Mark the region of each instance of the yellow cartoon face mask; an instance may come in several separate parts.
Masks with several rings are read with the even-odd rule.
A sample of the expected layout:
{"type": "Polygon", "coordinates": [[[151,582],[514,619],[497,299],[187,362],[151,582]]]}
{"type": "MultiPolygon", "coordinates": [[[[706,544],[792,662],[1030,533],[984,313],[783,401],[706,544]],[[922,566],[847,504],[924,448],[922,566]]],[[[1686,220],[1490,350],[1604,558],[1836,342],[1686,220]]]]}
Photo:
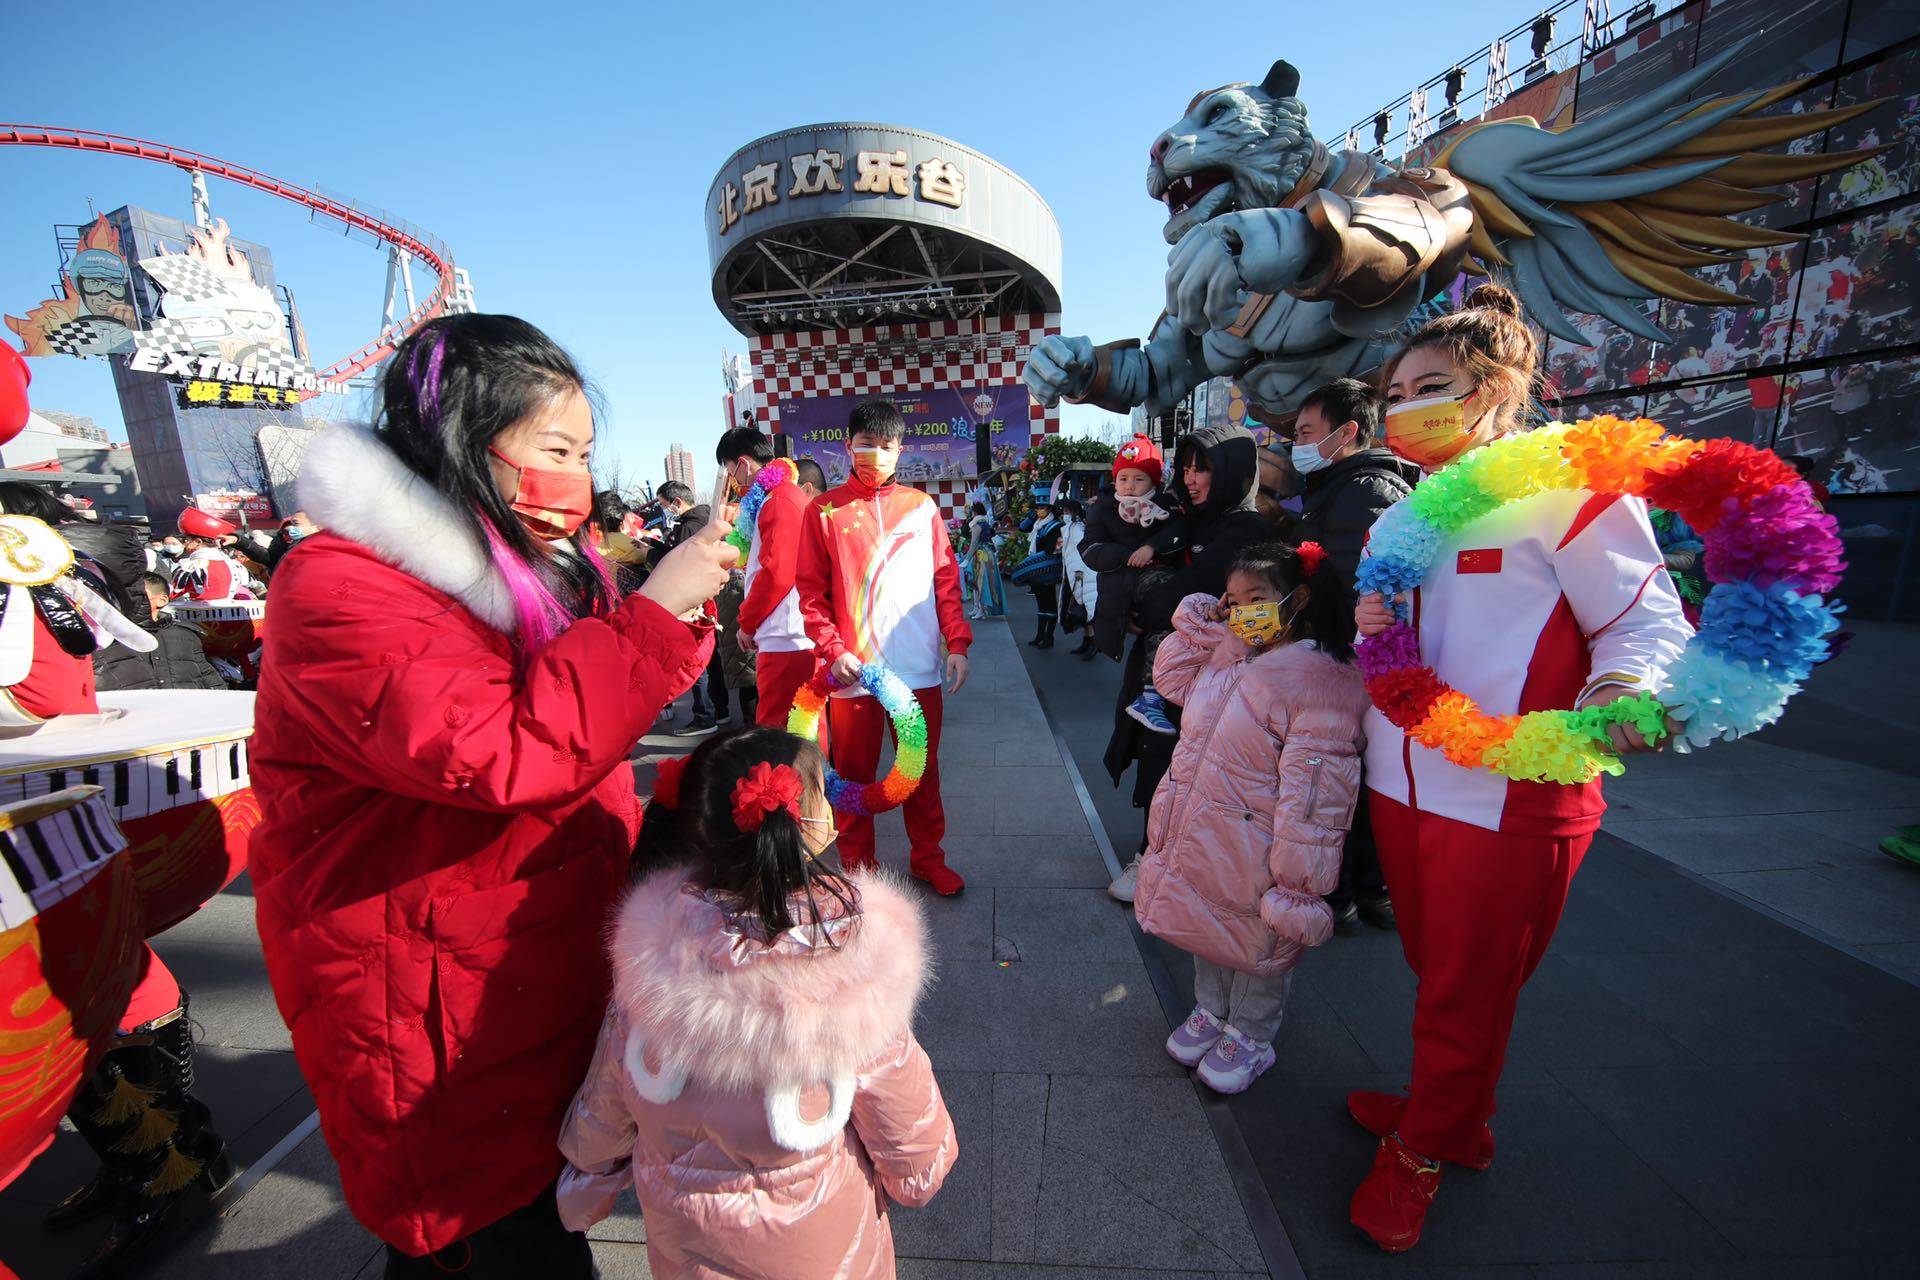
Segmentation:
{"type": "Polygon", "coordinates": [[[1230,606],[1225,624],[1232,633],[1251,646],[1263,647],[1272,643],[1284,632],[1287,622],[1281,602],[1268,601],[1230,606]]]}
{"type": "Polygon", "coordinates": [[[1463,396],[1433,396],[1404,401],[1387,409],[1385,417],[1385,444],[1394,454],[1431,471],[1451,462],[1470,446],[1473,432],[1478,422],[1477,406],[1473,405],[1477,393],[1471,392],[1463,396]]]}

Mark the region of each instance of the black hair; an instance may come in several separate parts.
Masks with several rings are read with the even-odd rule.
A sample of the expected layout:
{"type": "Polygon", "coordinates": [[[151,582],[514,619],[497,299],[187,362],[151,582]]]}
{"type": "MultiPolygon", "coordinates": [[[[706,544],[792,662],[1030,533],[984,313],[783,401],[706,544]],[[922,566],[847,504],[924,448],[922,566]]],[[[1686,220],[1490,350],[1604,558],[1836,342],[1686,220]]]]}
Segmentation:
{"type": "Polygon", "coordinates": [[[660,503],[682,501],[692,504],[694,495],[691,487],[679,481],[667,481],[656,490],[656,500],[660,503]]]}
{"type": "Polygon", "coordinates": [[[594,494],[592,520],[603,532],[617,531],[631,510],[618,492],[610,489],[594,494]]]}
{"type": "Polygon", "coordinates": [[[810,485],[821,493],[825,493],[829,487],[824,471],[818,462],[811,458],[801,458],[796,461],[796,483],[803,485],[810,485]]]}
{"type": "Polygon", "coordinates": [[[750,458],[759,463],[764,464],[772,461],[775,455],[772,438],[754,427],[743,426],[730,429],[722,434],[716,448],[716,461],[721,467],[741,458],[750,458]]]}
{"type": "Polygon", "coordinates": [[[36,518],[50,525],[65,523],[75,519],[73,511],[44,488],[24,481],[0,481],[0,512],[36,518]]]}
{"type": "Polygon", "coordinates": [[[152,572],[144,572],[141,576],[141,584],[144,590],[159,590],[164,596],[171,593],[171,584],[165,576],[152,572]]]}
{"type": "Polygon", "coordinates": [[[988,514],[986,506],[983,502],[975,502],[972,507],[972,512],[976,515],[984,516],[988,514]]]}
{"type": "Polygon", "coordinates": [[[1085,520],[1085,510],[1083,505],[1078,499],[1068,498],[1062,500],[1058,505],[1058,510],[1065,514],[1069,514],[1079,519],[1085,520]]]}
{"type": "Polygon", "coordinates": [[[1308,394],[1301,402],[1300,409],[1319,408],[1333,431],[1350,421],[1357,423],[1356,445],[1367,447],[1377,438],[1380,422],[1379,398],[1375,389],[1357,379],[1340,378],[1323,385],[1308,394]]]}
{"type": "Polygon", "coordinates": [[[904,439],[905,424],[898,408],[892,401],[881,397],[875,397],[857,404],[849,416],[847,431],[849,441],[855,435],[865,433],[890,441],[904,439]]]}
{"type": "Polygon", "coordinates": [[[802,824],[782,808],[766,813],[756,830],[742,831],[732,818],[734,788],[759,764],[787,765],[798,771],[806,788],[815,791],[823,787],[825,760],[816,744],[777,728],[759,727],[734,731],[711,740],[696,751],[681,779],[679,799],[682,833],[691,835],[697,877],[710,887],[737,896],[756,914],[769,936],[821,918],[821,897],[831,898],[850,908],[857,896],[841,871],[814,858],[804,841],[802,824]],[[793,898],[806,897],[810,919],[794,919],[793,898]]]}
{"type": "Polygon", "coordinates": [[[1354,603],[1352,591],[1340,573],[1325,556],[1311,577],[1305,574],[1297,548],[1284,542],[1254,544],[1241,551],[1228,572],[1248,574],[1262,579],[1285,599],[1304,584],[1308,594],[1306,603],[1295,617],[1292,627],[1294,635],[1313,640],[1320,650],[1346,664],[1353,661],[1354,603]]]}
{"type": "Polygon", "coordinates": [[[387,362],[373,431],[407,468],[448,499],[456,515],[505,576],[520,615],[521,657],[528,657],[571,620],[609,612],[618,594],[610,570],[584,537],[574,538],[575,555],[554,555],[524,526],[496,485],[488,450],[502,432],[571,394],[594,398],[590,387],[570,356],[538,328],[514,316],[468,313],[435,317],[408,336],[387,362]]]}

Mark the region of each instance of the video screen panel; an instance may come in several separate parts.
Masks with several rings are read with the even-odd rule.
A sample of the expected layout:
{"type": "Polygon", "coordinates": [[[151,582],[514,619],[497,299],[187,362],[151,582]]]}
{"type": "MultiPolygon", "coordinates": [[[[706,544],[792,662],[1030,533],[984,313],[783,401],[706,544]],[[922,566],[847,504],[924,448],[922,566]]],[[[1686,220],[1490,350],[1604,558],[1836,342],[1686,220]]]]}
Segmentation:
{"type": "Polygon", "coordinates": [[[1920,29],[1920,0],[1852,0],[1842,62],[1852,61],[1911,39],[1920,29]]]}
{"type": "Polygon", "coordinates": [[[1750,306],[1728,306],[1666,302],[1662,309],[1662,327],[1675,338],[1667,357],[1676,378],[1720,374],[1783,360],[1787,355],[1803,246],[1798,243],[1750,249],[1736,263],[1713,265],[1694,272],[1702,282],[1747,298],[1750,306]],[[1698,370],[1696,360],[1706,367],[1698,370]]]}
{"type": "MultiPolygon", "coordinates": [[[[1649,378],[1649,365],[1654,344],[1599,317],[1576,312],[1569,317],[1575,328],[1588,336],[1592,345],[1580,345],[1558,337],[1550,337],[1545,351],[1544,374],[1551,396],[1562,399],[1645,384],[1649,378]]],[[[1639,309],[1657,324],[1656,304],[1646,302],[1639,309]]]]}
{"type": "Polygon", "coordinates": [[[1662,423],[1671,433],[1697,439],[1729,438],[1767,448],[1773,442],[1782,390],[1782,378],[1778,375],[1760,375],[1751,377],[1735,377],[1650,393],[1645,416],[1662,423]]]}
{"type": "Polygon", "coordinates": [[[1797,360],[1852,354],[1912,342],[1916,336],[1914,304],[1920,285],[1920,205],[1907,205],[1816,231],[1805,247],[1807,264],[1800,283],[1798,319],[1791,355],[1797,360]]]}
{"type": "Polygon", "coordinates": [[[1920,355],[1900,359],[1842,364],[1789,376],[1783,421],[1774,447],[1782,456],[1811,458],[1814,478],[1836,494],[1863,493],[1905,493],[1920,490],[1920,418],[1912,411],[1920,392],[1920,355]]]}
{"type": "Polygon", "coordinates": [[[1920,46],[1842,77],[1838,83],[1835,105],[1842,106],[1883,99],[1874,109],[1829,131],[1827,149],[1833,151],[1891,146],[1889,150],[1822,180],[1817,212],[1822,216],[1920,191],[1920,46]]]}

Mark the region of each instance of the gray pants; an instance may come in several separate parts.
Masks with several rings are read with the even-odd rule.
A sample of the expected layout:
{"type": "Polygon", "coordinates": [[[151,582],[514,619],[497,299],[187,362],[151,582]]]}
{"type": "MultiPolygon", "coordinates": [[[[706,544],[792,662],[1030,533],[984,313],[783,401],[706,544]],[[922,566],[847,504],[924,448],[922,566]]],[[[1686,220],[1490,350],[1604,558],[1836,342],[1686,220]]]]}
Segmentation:
{"type": "Polygon", "coordinates": [[[1292,968],[1275,977],[1262,977],[1222,967],[1196,956],[1193,961],[1195,998],[1197,1004],[1251,1040],[1270,1044],[1281,1025],[1291,988],[1292,968]]]}

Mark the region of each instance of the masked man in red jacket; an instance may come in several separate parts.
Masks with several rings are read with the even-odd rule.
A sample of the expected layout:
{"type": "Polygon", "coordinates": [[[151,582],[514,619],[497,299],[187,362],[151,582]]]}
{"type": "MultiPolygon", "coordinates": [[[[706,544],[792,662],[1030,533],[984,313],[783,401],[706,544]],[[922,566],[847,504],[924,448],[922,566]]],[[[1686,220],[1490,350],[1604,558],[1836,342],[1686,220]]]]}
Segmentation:
{"type": "MultiPolygon", "coordinates": [[[[806,632],[796,585],[803,528],[809,503],[826,490],[823,473],[816,461],[799,459],[796,480],[770,488],[758,512],[745,568],[745,593],[737,615],[738,643],[754,656],[758,724],[767,727],[785,727],[795,693],[813,677],[817,659],[814,643],[806,632]]],[[[774,460],[773,440],[752,426],[727,430],[717,446],[717,461],[728,474],[737,493],[744,494],[760,471],[774,460]]]]}
{"type": "MultiPolygon", "coordinates": [[[[972,633],[964,615],[957,564],[935,501],[923,492],[895,484],[894,474],[906,429],[898,409],[887,399],[859,403],[849,417],[848,438],[853,465],[851,479],[811,503],[802,534],[797,585],[807,635],[842,687],[828,702],[832,761],[842,778],[864,782],[876,777],[887,714],[857,680],[863,662],[884,662],[913,690],[927,720],[928,746],[926,772],[902,808],[911,845],[910,872],[944,896],[962,891],[965,880],[947,866],[942,842],[945,832],[938,763],[944,669],[947,693],[957,692],[966,679],[972,633]]],[[[872,817],[842,814],[839,844],[843,865],[850,870],[875,865],[872,817]]]]}

